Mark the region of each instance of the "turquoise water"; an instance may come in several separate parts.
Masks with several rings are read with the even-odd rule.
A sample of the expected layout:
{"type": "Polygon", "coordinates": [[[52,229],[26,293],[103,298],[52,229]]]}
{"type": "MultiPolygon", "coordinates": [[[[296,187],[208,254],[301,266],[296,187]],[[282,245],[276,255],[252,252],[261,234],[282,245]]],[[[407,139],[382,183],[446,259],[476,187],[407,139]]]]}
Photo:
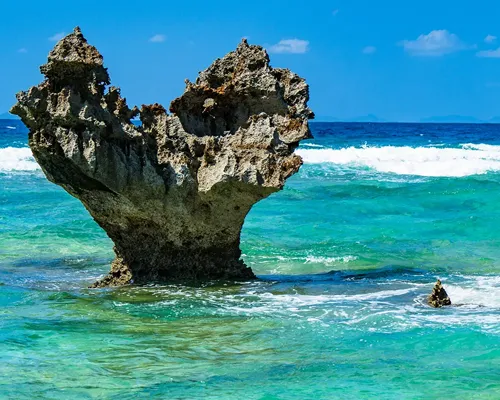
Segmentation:
{"type": "Polygon", "coordinates": [[[86,287],[109,270],[112,244],[77,200],[46,180],[26,148],[26,131],[17,121],[0,121],[0,399],[134,399],[138,398],[179,399],[439,399],[500,399],[500,125],[340,124],[312,124],[315,139],[303,144],[298,151],[306,161],[300,172],[289,180],[285,189],[256,205],[246,220],[241,240],[245,260],[262,279],[244,283],[212,283],[197,287],[166,285],[91,290],[86,287]],[[438,310],[427,307],[424,301],[437,277],[441,278],[455,306],[438,310]]]}

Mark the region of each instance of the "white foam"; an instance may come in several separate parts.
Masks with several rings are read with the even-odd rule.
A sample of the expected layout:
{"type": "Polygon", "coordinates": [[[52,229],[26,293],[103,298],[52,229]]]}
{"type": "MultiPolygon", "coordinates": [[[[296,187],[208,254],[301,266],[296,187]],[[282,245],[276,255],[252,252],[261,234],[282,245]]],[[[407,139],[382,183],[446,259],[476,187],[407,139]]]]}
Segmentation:
{"type": "Polygon", "coordinates": [[[307,256],[306,259],[305,263],[313,263],[328,264],[340,262],[346,263],[357,260],[358,257],[349,255],[348,256],[332,257],[323,257],[311,256],[307,256]]]}
{"type": "Polygon", "coordinates": [[[8,129],[14,130],[18,128],[11,126],[10,126],[6,126],[7,130],[8,129]]]}
{"type": "Polygon", "coordinates": [[[479,276],[463,285],[444,284],[448,294],[453,303],[468,306],[477,306],[493,308],[500,308],[500,277],[491,277],[479,276]]]}
{"type": "Polygon", "coordinates": [[[495,152],[500,152],[500,146],[484,144],[479,144],[468,143],[464,144],[459,145],[464,149],[477,150],[495,152]]]}
{"type": "Polygon", "coordinates": [[[5,148],[0,148],[0,172],[19,171],[34,171],[40,169],[39,165],[38,165],[33,157],[31,150],[28,148],[20,148],[9,147],[5,148]]]}
{"type": "Polygon", "coordinates": [[[295,153],[301,156],[306,164],[320,164],[327,163],[355,167],[370,168],[382,173],[392,173],[400,175],[411,175],[435,177],[460,177],[479,174],[484,174],[488,172],[500,171],[500,146],[481,144],[469,144],[464,144],[459,148],[392,146],[375,147],[367,146],[336,149],[305,149],[299,148],[295,153]]]}
{"type": "MultiPolygon", "coordinates": [[[[248,295],[225,296],[223,305],[229,310],[255,314],[262,314],[271,313],[275,315],[279,311],[287,313],[307,312],[312,308],[325,306],[329,304],[350,304],[362,302],[367,302],[367,304],[374,304],[371,302],[376,302],[387,301],[392,298],[414,292],[417,288],[405,288],[407,289],[377,291],[365,293],[351,294],[331,294],[317,295],[295,294],[284,294],[262,293],[258,295],[258,300],[252,303],[252,307],[242,307],[241,299],[248,295]]],[[[220,304],[220,298],[215,301],[220,304]]],[[[243,304],[249,305],[249,302],[243,304]]]]}

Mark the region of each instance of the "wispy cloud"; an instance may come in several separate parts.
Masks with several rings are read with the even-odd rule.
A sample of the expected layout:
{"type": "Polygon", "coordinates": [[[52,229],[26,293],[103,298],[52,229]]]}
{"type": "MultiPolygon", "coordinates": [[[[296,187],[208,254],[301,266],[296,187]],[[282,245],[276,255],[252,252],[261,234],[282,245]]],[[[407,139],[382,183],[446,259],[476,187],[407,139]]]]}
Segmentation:
{"type": "Polygon", "coordinates": [[[19,53],[26,53],[29,51],[25,48],[21,48],[16,51],[19,53]]]}
{"type": "Polygon", "coordinates": [[[336,9],[332,11],[332,15],[335,16],[337,16],[339,12],[339,9],[336,9]]]}
{"type": "Polygon", "coordinates": [[[377,50],[378,49],[374,46],[365,46],[367,47],[363,48],[362,53],[365,54],[369,55],[374,54],[377,50]]]}
{"type": "Polygon", "coordinates": [[[489,34],[484,38],[484,42],[487,43],[492,43],[496,41],[497,37],[493,35],[489,34]]]}
{"type": "Polygon", "coordinates": [[[66,33],[64,32],[59,32],[48,38],[49,41],[55,42],[60,40],[66,36],[66,33]]]}
{"type": "Polygon", "coordinates": [[[500,58],[500,47],[494,50],[490,50],[480,51],[476,53],[477,58],[478,57],[485,58],[500,58]]]}
{"type": "Polygon", "coordinates": [[[163,34],[157,34],[153,36],[149,39],[150,42],[157,43],[161,43],[165,41],[166,40],[166,36],[163,34]]]}
{"type": "Polygon", "coordinates": [[[269,52],[274,53],[283,53],[298,54],[302,54],[307,52],[309,47],[309,41],[297,39],[286,39],[280,41],[276,44],[269,47],[269,52]]]}
{"type": "Polygon", "coordinates": [[[428,35],[423,34],[414,40],[404,40],[398,43],[401,46],[410,54],[416,56],[439,56],[452,53],[470,48],[472,46],[468,46],[460,40],[458,36],[446,30],[432,30],[428,35]]]}

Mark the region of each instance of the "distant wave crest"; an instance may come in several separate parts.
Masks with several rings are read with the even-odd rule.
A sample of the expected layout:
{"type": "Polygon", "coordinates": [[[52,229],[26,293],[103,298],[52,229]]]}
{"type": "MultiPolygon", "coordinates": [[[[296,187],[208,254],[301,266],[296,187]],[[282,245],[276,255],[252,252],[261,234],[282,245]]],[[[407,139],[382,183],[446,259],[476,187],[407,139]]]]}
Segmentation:
{"type": "Polygon", "coordinates": [[[389,146],[375,147],[370,146],[350,147],[339,149],[298,149],[295,153],[301,156],[306,164],[319,164],[328,163],[356,167],[369,168],[384,173],[391,173],[401,175],[412,175],[432,177],[461,177],[500,171],[500,146],[466,143],[457,148],[429,147],[389,146]]]}
{"type": "MultiPolygon", "coordinates": [[[[393,146],[371,147],[373,146],[351,147],[338,149],[324,148],[300,148],[295,152],[301,156],[306,164],[333,164],[354,167],[369,168],[384,173],[391,173],[399,175],[410,175],[434,177],[461,177],[500,171],[500,146],[484,144],[476,144],[466,143],[457,148],[393,146]]],[[[35,171],[40,169],[29,148],[22,148],[9,147],[0,149],[0,172],[25,171],[35,171]]]]}
{"type": "Polygon", "coordinates": [[[6,148],[0,148],[0,172],[25,171],[33,171],[41,169],[33,157],[31,150],[28,148],[20,148],[8,147],[6,148]]]}

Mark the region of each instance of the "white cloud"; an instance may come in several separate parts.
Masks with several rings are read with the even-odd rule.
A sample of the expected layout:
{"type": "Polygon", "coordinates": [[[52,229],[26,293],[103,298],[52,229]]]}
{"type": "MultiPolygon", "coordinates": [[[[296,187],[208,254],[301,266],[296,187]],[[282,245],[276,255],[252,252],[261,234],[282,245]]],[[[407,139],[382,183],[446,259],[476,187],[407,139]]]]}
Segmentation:
{"type": "Polygon", "coordinates": [[[153,36],[148,40],[151,42],[156,43],[160,43],[165,41],[166,40],[166,36],[162,34],[157,34],[153,36]]]}
{"type": "Polygon", "coordinates": [[[280,41],[276,44],[268,48],[271,53],[283,53],[300,54],[307,53],[309,45],[309,41],[297,39],[286,39],[280,41]]]}
{"type": "Polygon", "coordinates": [[[59,32],[48,38],[49,41],[51,41],[55,42],[60,40],[66,36],[66,33],[64,32],[59,32]]]}
{"type": "Polygon", "coordinates": [[[332,11],[332,15],[335,16],[337,16],[339,12],[339,9],[336,9],[332,11]]]}
{"type": "Polygon", "coordinates": [[[476,53],[477,58],[478,57],[487,58],[500,58],[500,47],[495,50],[490,50],[480,51],[476,53]]]}
{"type": "Polygon", "coordinates": [[[423,34],[414,40],[404,40],[399,43],[408,53],[417,56],[439,56],[471,48],[460,40],[458,36],[446,30],[432,30],[428,35],[423,34]]]}
{"type": "Polygon", "coordinates": [[[497,37],[493,35],[489,34],[484,38],[484,42],[488,43],[492,43],[496,41],[497,37]]]}
{"type": "Polygon", "coordinates": [[[21,53],[26,53],[29,51],[25,48],[21,48],[16,52],[21,53]]]}
{"type": "Polygon", "coordinates": [[[377,50],[378,49],[374,46],[365,46],[367,47],[363,48],[362,53],[365,54],[369,55],[374,54],[377,50]]]}

